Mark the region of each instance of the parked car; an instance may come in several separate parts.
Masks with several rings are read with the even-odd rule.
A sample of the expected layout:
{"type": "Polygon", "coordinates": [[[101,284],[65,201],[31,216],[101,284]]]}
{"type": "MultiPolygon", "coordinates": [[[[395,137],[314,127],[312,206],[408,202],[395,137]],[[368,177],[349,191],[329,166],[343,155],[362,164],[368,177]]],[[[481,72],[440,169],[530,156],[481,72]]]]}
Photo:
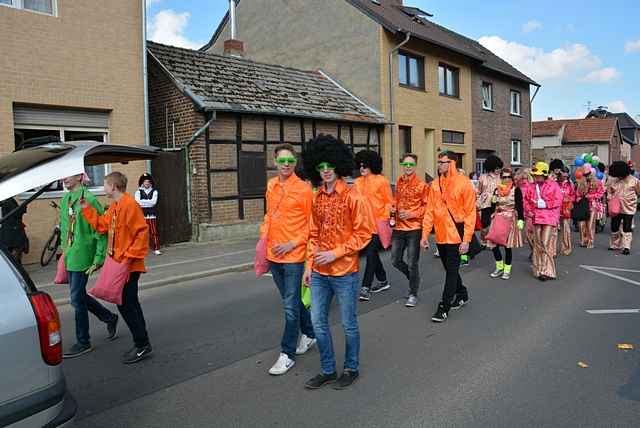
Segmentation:
{"type": "MultiPolygon", "coordinates": [[[[55,304],[49,295],[38,290],[24,269],[13,260],[4,250],[0,250],[0,311],[2,318],[0,324],[0,426],[21,427],[53,427],[62,426],[71,422],[77,410],[77,404],[67,389],[62,368],[62,341],[61,322],[55,304]]],[[[152,159],[160,153],[160,149],[143,146],[108,145],[92,142],[75,142],[71,143],[53,143],[17,151],[0,159],[0,201],[40,188],[20,206],[25,206],[47,190],[48,185],[68,176],[83,173],[85,165],[94,165],[152,159]]],[[[12,213],[3,213],[6,219],[12,213]]]]}

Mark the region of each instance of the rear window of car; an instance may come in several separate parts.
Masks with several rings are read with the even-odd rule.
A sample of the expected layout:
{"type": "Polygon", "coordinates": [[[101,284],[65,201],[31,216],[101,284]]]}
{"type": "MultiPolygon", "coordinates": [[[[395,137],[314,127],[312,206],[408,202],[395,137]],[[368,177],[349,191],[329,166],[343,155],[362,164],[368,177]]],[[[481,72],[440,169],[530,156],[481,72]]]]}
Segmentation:
{"type": "Polygon", "coordinates": [[[41,146],[20,150],[0,158],[0,182],[8,179],[25,171],[63,156],[65,154],[73,149],[73,146],[62,144],[48,144],[41,146]]]}

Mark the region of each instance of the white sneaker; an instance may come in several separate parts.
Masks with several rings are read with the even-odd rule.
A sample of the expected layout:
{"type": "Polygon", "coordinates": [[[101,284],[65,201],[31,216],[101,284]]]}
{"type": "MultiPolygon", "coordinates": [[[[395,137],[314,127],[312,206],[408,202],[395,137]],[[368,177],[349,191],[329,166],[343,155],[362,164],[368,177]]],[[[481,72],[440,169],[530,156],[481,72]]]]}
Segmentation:
{"type": "Polygon", "coordinates": [[[302,355],[306,353],[310,348],[316,344],[316,339],[314,338],[310,338],[303,334],[302,334],[299,341],[298,345],[296,349],[296,355],[302,355]]]}
{"type": "Polygon", "coordinates": [[[159,250],[155,250],[154,253],[156,255],[162,255],[162,252],[159,250]]]}
{"type": "Polygon", "coordinates": [[[273,365],[269,371],[269,374],[274,375],[282,375],[289,371],[295,364],[295,361],[290,359],[285,353],[281,353],[278,359],[274,365],[273,365]]]}

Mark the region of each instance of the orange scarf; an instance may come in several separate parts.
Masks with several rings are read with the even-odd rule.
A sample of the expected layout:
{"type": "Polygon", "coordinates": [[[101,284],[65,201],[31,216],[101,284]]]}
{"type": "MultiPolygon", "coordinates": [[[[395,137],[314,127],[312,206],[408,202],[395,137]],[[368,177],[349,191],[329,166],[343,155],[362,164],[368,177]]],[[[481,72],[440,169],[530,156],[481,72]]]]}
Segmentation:
{"type": "Polygon", "coordinates": [[[498,184],[498,192],[500,196],[501,197],[505,197],[509,195],[513,187],[513,181],[510,181],[509,183],[505,185],[501,184],[498,184]]]}

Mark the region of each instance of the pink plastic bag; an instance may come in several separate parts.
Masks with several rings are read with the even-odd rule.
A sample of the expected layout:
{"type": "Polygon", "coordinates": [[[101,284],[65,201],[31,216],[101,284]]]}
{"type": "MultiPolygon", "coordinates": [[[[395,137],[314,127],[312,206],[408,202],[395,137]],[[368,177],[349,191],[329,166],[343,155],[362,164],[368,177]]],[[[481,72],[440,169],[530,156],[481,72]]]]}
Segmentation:
{"type": "Polygon", "coordinates": [[[384,249],[388,249],[391,245],[392,237],[392,230],[389,224],[389,220],[381,220],[377,222],[377,230],[378,236],[381,242],[384,249]]]}
{"type": "Polygon", "coordinates": [[[69,284],[69,277],[64,260],[64,256],[61,256],[58,260],[56,274],[54,280],[54,284],[69,284]]]}
{"type": "Polygon", "coordinates": [[[610,217],[614,217],[618,216],[621,212],[622,208],[620,199],[617,197],[612,197],[608,202],[608,209],[609,215],[610,217]]]}
{"type": "Polygon", "coordinates": [[[256,246],[256,253],[254,261],[254,270],[257,278],[267,273],[270,269],[270,264],[267,258],[267,238],[265,237],[259,240],[256,246]]]}
{"type": "Polygon", "coordinates": [[[505,246],[507,244],[510,233],[513,226],[513,218],[510,216],[497,214],[493,217],[489,232],[486,237],[486,240],[490,241],[497,245],[505,246]]]}
{"type": "Polygon", "coordinates": [[[129,265],[125,263],[119,263],[107,256],[99,276],[96,284],[92,289],[88,291],[89,294],[104,301],[118,305],[122,305],[122,294],[124,286],[128,281],[130,276],[129,265]]]}

